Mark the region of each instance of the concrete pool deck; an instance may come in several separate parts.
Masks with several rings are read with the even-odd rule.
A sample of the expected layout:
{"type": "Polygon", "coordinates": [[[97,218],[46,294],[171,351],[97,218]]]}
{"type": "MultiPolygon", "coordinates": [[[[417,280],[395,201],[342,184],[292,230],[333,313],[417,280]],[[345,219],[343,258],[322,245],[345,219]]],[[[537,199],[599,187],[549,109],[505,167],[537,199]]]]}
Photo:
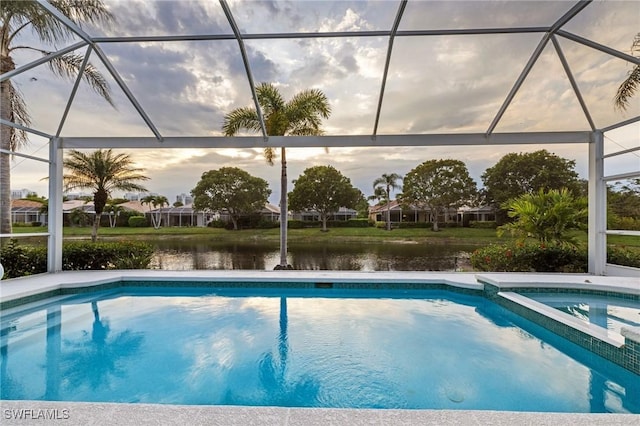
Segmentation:
{"type": "Polygon", "coordinates": [[[353,426],[368,425],[387,426],[391,425],[414,426],[484,425],[505,426],[523,425],[550,426],[579,424],[583,426],[626,425],[639,425],[640,415],[626,414],[539,413],[521,412],[444,410],[354,409],[330,409],[308,408],[218,406],[197,406],[146,404],[84,403],[30,401],[1,401],[2,425],[55,424],[70,426],[103,425],[211,425],[218,426],[237,425],[319,426],[336,425],[353,426]],[[51,420],[43,421],[42,416],[50,416],[51,420]]]}
{"type": "MultiPolygon", "coordinates": [[[[275,425],[518,425],[522,424],[541,425],[573,424],[592,425],[640,425],[640,415],[628,414],[541,413],[523,412],[445,410],[397,410],[290,408],[280,407],[194,406],[151,404],[90,403],[37,401],[15,401],[1,400],[1,424],[43,424],[58,423],[68,425],[111,424],[143,424],[275,425]]],[[[341,282],[412,283],[438,283],[471,290],[482,290],[485,282],[500,288],[530,287],[572,288],[640,295],[640,280],[636,278],[586,275],[582,274],[544,274],[407,272],[276,271],[186,271],[124,270],[120,271],[71,271],[18,278],[0,282],[0,302],[6,302],[66,288],[89,287],[116,281],[176,281],[273,282],[313,281],[319,283],[341,282]]]]}

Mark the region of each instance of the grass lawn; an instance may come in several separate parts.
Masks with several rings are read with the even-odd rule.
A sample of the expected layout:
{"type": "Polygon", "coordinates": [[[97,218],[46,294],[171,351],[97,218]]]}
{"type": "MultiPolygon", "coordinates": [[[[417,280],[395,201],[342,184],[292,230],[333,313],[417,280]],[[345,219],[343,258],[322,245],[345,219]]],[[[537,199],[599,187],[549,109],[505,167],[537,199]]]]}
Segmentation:
{"type": "MultiPolygon", "coordinates": [[[[321,232],[320,228],[292,229],[288,230],[288,240],[296,242],[328,241],[359,242],[420,242],[431,241],[435,243],[447,243],[477,245],[499,244],[513,240],[508,234],[498,238],[494,229],[459,228],[443,228],[438,233],[426,228],[400,229],[389,231],[378,228],[369,227],[367,228],[330,228],[328,232],[321,232]]],[[[214,238],[220,242],[229,241],[239,242],[246,241],[279,241],[279,229],[250,229],[238,231],[231,231],[218,228],[194,227],[163,227],[157,230],[151,227],[141,228],[118,227],[114,228],[102,227],[99,231],[99,237],[126,239],[132,237],[147,239],[172,237],[179,238],[214,238]]],[[[606,237],[608,244],[621,245],[632,247],[640,247],[640,237],[630,236],[610,235],[606,237]]],[[[65,227],[63,231],[65,237],[80,238],[90,238],[91,227],[65,227]]],[[[46,227],[13,227],[13,233],[26,233],[47,232],[46,227]]],[[[587,244],[587,232],[581,232],[576,234],[578,241],[587,244]]]]}

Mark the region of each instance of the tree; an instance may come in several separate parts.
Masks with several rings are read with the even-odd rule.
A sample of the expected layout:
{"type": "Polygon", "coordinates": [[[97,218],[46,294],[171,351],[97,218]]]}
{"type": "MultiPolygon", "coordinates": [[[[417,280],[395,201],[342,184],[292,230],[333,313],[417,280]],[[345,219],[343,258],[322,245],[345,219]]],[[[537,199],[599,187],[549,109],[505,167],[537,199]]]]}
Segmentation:
{"type": "Polygon", "coordinates": [[[576,245],[575,239],[571,236],[570,231],[586,229],[588,213],[587,197],[575,197],[566,187],[559,190],[552,189],[547,191],[540,189],[535,194],[525,194],[505,204],[510,218],[515,218],[514,222],[501,226],[498,231],[500,235],[506,230],[523,239],[530,236],[536,238],[542,244],[576,245]]]}
{"type": "Polygon", "coordinates": [[[430,160],[423,163],[412,170],[405,176],[404,181],[403,203],[428,207],[434,216],[433,223],[433,231],[439,231],[438,218],[441,211],[445,216],[445,223],[447,219],[447,211],[451,208],[457,208],[471,203],[476,196],[477,191],[476,184],[470,176],[465,164],[458,160],[446,159],[444,160],[430,160]]]}
{"type": "Polygon", "coordinates": [[[234,230],[238,230],[238,220],[240,216],[253,213],[263,208],[271,192],[268,188],[268,183],[264,179],[252,176],[247,172],[235,167],[224,167],[217,170],[211,170],[202,174],[201,179],[191,193],[194,197],[194,207],[199,210],[214,212],[219,212],[226,209],[233,223],[234,230]]]}
{"type": "Polygon", "coordinates": [[[397,182],[398,180],[402,180],[401,176],[395,173],[390,174],[382,174],[382,176],[374,180],[373,184],[374,190],[374,196],[379,196],[382,190],[384,191],[385,199],[387,203],[387,209],[386,224],[387,230],[391,231],[390,210],[390,204],[391,200],[390,195],[391,190],[398,190],[402,188],[397,182]]]}
{"type": "MultiPolygon", "coordinates": [[[[634,96],[640,84],[640,65],[636,65],[629,73],[628,76],[620,85],[615,96],[614,101],[615,107],[621,110],[625,110],[629,105],[629,101],[632,96],[634,96]]],[[[631,48],[631,54],[636,57],[640,57],[640,31],[634,38],[631,48]]]]}
{"type": "MultiPolygon", "coordinates": [[[[35,35],[43,45],[53,45],[74,39],[75,35],[69,28],[34,1],[0,1],[0,75],[15,70],[14,53],[21,50],[30,50],[38,52],[45,56],[52,53],[39,47],[26,45],[20,41],[20,34],[31,30],[31,34],[35,35]]],[[[77,24],[86,23],[111,22],[113,18],[100,0],[50,0],[49,2],[68,18],[77,24]]],[[[0,82],[0,117],[4,120],[28,127],[31,123],[25,100],[9,79],[0,82]]],[[[10,205],[11,193],[10,170],[10,155],[2,151],[0,155],[0,233],[11,233],[11,216],[10,205]]],[[[69,53],[55,58],[47,62],[51,71],[59,77],[72,79],[79,73],[83,60],[83,55],[69,53]]],[[[113,105],[108,84],[100,72],[92,64],[87,64],[83,73],[83,78],[95,92],[113,105]]],[[[0,148],[9,151],[15,151],[28,142],[26,132],[5,125],[0,125],[0,148]]]]}
{"type": "Polygon", "coordinates": [[[149,210],[153,227],[156,229],[160,229],[162,219],[161,208],[169,205],[168,197],[157,195],[149,195],[141,199],[141,205],[148,204],[149,206],[149,210]],[[152,210],[155,209],[155,211],[152,210]]]}
{"type": "Polygon", "coordinates": [[[116,227],[118,215],[124,210],[122,206],[116,204],[111,201],[104,207],[104,212],[108,214],[109,224],[111,228],[116,227]]]}
{"type": "Polygon", "coordinates": [[[289,195],[291,209],[296,211],[309,210],[318,212],[322,223],[322,231],[327,232],[327,221],[330,215],[337,212],[341,207],[354,208],[363,197],[359,189],[353,187],[350,180],[332,166],[317,166],[306,169],[298,179],[294,181],[294,190],[289,195]]]}
{"type": "Polygon", "coordinates": [[[146,188],[135,182],[150,179],[142,173],[144,169],[133,167],[133,162],[127,154],[115,154],[111,149],[105,150],[100,149],[88,154],[75,150],[69,151],[69,156],[64,161],[64,166],[68,172],[63,177],[65,191],[81,188],[92,189],[95,214],[91,238],[94,243],[97,239],[97,235],[101,217],[112,190],[131,191],[146,191],[146,188]]]}
{"type": "MultiPolygon", "coordinates": [[[[257,98],[264,118],[264,124],[268,136],[310,136],[323,134],[321,127],[321,120],[329,117],[331,109],[327,99],[323,92],[318,89],[311,89],[300,92],[293,97],[289,102],[285,102],[279,91],[273,84],[261,83],[256,89],[257,98]]],[[[261,123],[256,110],[249,107],[234,109],[224,117],[223,131],[226,136],[235,136],[243,129],[255,132],[261,132],[261,123]]],[[[285,147],[281,147],[281,180],[280,213],[280,263],[276,269],[284,269],[289,268],[287,261],[287,172],[285,147]]],[[[275,149],[271,147],[265,147],[264,154],[267,161],[271,166],[276,155],[275,149]]]]}
{"type": "MultiPolygon", "coordinates": [[[[486,194],[486,201],[498,209],[505,203],[524,194],[532,194],[541,189],[545,190],[567,188],[575,194],[580,194],[581,186],[575,167],[575,161],[562,158],[545,150],[540,150],[530,153],[510,153],[501,158],[496,165],[487,169],[481,177],[484,183],[486,194]]],[[[496,219],[499,223],[504,223],[507,217],[506,210],[502,209],[498,211],[496,219]]]]}

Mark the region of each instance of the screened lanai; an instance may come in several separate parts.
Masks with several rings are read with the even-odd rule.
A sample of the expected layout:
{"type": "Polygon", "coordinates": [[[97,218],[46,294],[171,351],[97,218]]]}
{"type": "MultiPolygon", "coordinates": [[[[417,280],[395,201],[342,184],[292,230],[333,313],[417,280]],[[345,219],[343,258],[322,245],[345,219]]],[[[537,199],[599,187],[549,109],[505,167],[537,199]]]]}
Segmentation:
{"type": "MultiPolygon", "coordinates": [[[[631,48],[640,27],[640,12],[637,1],[273,1],[155,0],[103,1],[114,18],[102,24],[78,26],[46,0],[36,1],[44,11],[73,33],[66,42],[44,45],[29,31],[22,32],[14,44],[34,46],[50,54],[28,49],[14,50],[15,70],[1,74],[0,81],[9,81],[22,93],[32,119],[27,126],[3,117],[1,124],[27,132],[29,143],[14,151],[3,144],[2,155],[12,154],[11,182],[47,177],[49,205],[48,270],[54,272],[62,269],[62,158],[66,149],[112,148],[134,154],[160,171],[175,168],[175,174],[163,174],[167,182],[196,168],[195,179],[224,160],[244,164],[249,160],[266,169],[261,149],[286,147],[290,164],[318,164],[328,158],[354,173],[370,176],[367,185],[384,171],[392,172],[395,160],[411,158],[416,164],[430,158],[456,157],[481,164],[480,159],[495,162],[504,153],[546,146],[563,155],[581,157],[589,186],[589,273],[600,275],[621,273],[606,261],[607,234],[640,235],[638,231],[607,229],[605,185],[640,177],[640,94],[632,97],[625,109],[615,108],[613,99],[619,86],[640,63],[631,48]],[[238,106],[259,108],[255,87],[262,82],[273,82],[287,98],[304,89],[318,88],[328,96],[333,112],[323,125],[324,136],[269,136],[263,122],[260,133],[224,138],[221,128],[224,115],[238,106]],[[78,54],[80,78],[61,79],[50,73],[48,62],[70,52],[78,54]],[[110,86],[113,106],[91,91],[81,77],[89,66],[101,72],[110,86]]],[[[278,167],[267,170],[276,182],[281,175],[278,167]]],[[[0,237],[22,237],[36,234],[0,234],[0,237]]]]}

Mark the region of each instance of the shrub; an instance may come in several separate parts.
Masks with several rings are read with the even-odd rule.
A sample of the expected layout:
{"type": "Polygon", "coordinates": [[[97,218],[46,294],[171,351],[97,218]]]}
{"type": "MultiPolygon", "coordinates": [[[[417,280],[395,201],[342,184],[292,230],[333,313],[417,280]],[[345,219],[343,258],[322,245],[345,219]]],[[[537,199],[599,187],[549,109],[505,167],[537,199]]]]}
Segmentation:
{"type": "Polygon", "coordinates": [[[146,217],[144,216],[133,216],[129,217],[128,222],[129,227],[147,227],[150,225],[149,224],[146,217]]]}
{"type": "Polygon", "coordinates": [[[216,228],[225,228],[227,222],[220,220],[211,220],[207,225],[207,227],[216,228]]]}
{"type": "Polygon", "coordinates": [[[0,252],[0,260],[5,270],[4,278],[10,278],[41,273],[46,271],[47,267],[47,251],[46,247],[29,246],[27,245],[24,246],[18,245],[17,240],[12,239],[4,246],[0,252]]]}
{"type": "Polygon", "coordinates": [[[417,228],[432,228],[432,225],[433,226],[431,222],[403,222],[401,223],[396,225],[397,227],[402,228],[412,229],[417,228]]]}
{"type": "Polygon", "coordinates": [[[612,229],[633,230],[640,230],[640,220],[632,217],[617,217],[613,222],[611,227],[612,229]]]}
{"type": "Polygon", "coordinates": [[[640,268],[640,248],[635,248],[620,246],[608,246],[607,251],[607,262],[612,264],[631,267],[640,268]]]}
{"type": "Polygon", "coordinates": [[[362,218],[364,219],[350,219],[346,221],[346,226],[348,227],[352,227],[365,228],[371,226],[371,222],[366,218],[362,218]]]}
{"type": "Polygon", "coordinates": [[[470,221],[469,223],[469,227],[473,228],[484,229],[496,229],[497,225],[496,221],[470,221]]]}
{"type": "MultiPolygon", "coordinates": [[[[153,246],[143,242],[100,242],[94,243],[87,241],[64,242],[62,256],[63,270],[94,270],[117,269],[145,269],[149,266],[153,252],[153,246]]],[[[47,247],[25,245],[21,246],[13,240],[6,245],[0,254],[0,261],[5,269],[5,278],[11,278],[47,272],[47,247]]]]}
{"type": "Polygon", "coordinates": [[[305,226],[303,226],[303,221],[299,220],[288,220],[287,225],[288,229],[301,229],[305,226]]]}
{"type": "Polygon", "coordinates": [[[587,253],[586,249],[556,245],[548,246],[536,244],[511,243],[502,245],[492,245],[475,250],[471,256],[471,263],[474,269],[481,271],[508,272],[556,272],[575,273],[587,271],[587,253]]]}

